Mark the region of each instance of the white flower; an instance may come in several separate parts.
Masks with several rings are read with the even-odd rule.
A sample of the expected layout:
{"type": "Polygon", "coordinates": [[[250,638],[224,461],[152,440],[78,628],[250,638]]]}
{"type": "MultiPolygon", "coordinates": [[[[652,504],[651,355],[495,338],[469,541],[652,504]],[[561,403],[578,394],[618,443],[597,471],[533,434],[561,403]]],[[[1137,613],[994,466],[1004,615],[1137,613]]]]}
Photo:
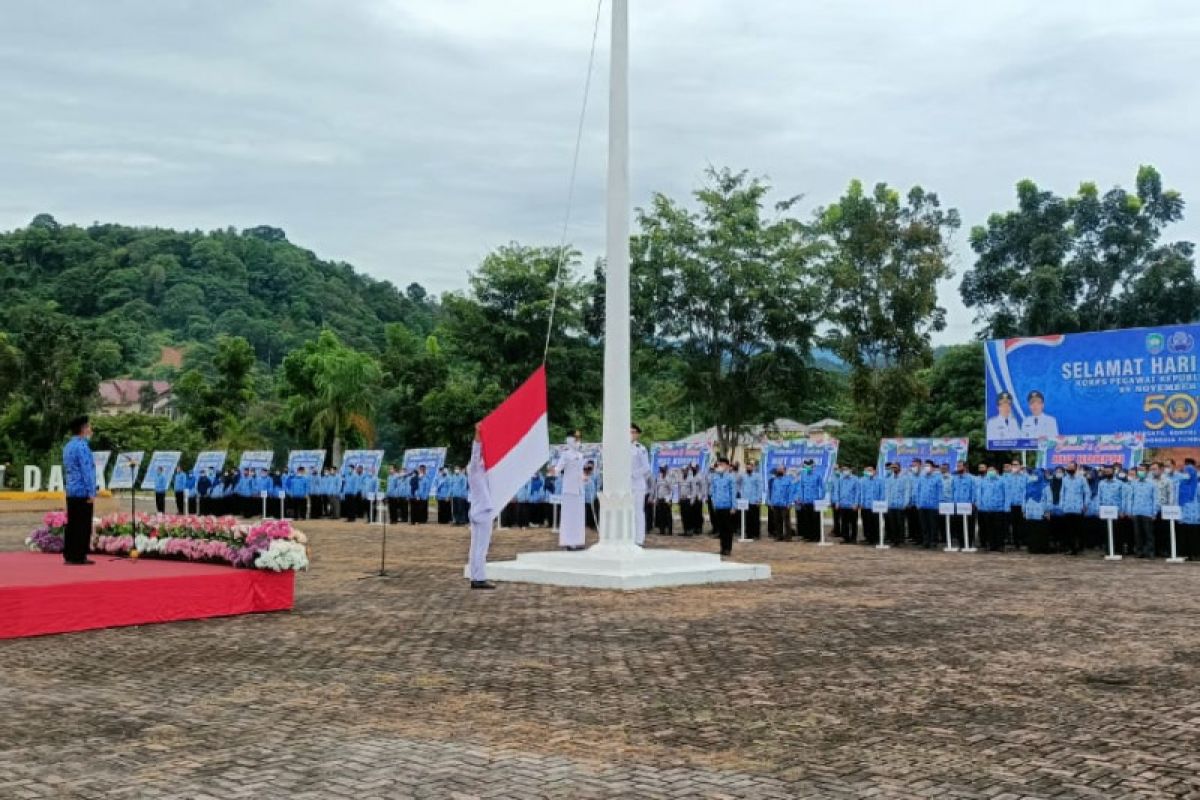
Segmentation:
{"type": "Polygon", "coordinates": [[[284,540],[273,540],[267,550],[259,554],[255,561],[255,567],[262,569],[268,569],[276,572],[306,569],[308,565],[308,560],[305,548],[297,543],[284,540]]]}

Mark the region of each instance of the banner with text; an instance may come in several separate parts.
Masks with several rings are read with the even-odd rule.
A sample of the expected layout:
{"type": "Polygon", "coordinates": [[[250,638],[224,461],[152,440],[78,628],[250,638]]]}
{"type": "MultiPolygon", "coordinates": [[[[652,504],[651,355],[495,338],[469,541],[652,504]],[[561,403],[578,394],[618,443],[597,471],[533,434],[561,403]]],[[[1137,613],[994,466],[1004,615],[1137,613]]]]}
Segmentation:
{"type": "Polygon", "coordinates": [[[798,473],[806,461],[811,460],[815,471],[828,480],[837,462],[839,440],[831,438],[797,439],[764,443],[761,469],[764,481],[781,465],[787,472],[798,473]]]}
{"type": "Polygon", "coordinates": [[[118,453],[108,487],[111,489],[130,489],[134,488],[139,469],[144,457],[144,450],[118,453]]]}
{"type": "Polygon", "coordinates": [[[243,472],[248,469],[252,470],[256,474],[262,470],[270,470],[273,463],[274,455],[273,451],[244,451],[239,462],[239,472],[243,472]]]}
{"type": "Polygon", "coordinates": [[[1096,467],[1119,462],[1128,469],[1142,462],[1146,438],[1141,434],[1118,434],[1113,435],[1075,436],[1055,437],[1042,440],[1039,447],[1037,463],[1039,467],[1051,467],[1064,466],[1073,462],[1085,467],[1096,467]]]}
{"type": "Polygon", "coordinates": [[[379,476],[384,458],[384,450],[349,450],[344,453],[340,474],[345,475],[361,466],[364,468],[364,473],[379,476]]]}
{"type": "Polygon", "coordinates": [[[1148,447],[1174,447],[1200,444],[1198,392],[1200,388],[1200,366],[1196,351],[1200,324],[994,340],[986,343],[986,441],[989,450],[1037,449],[1039,440],[1056,436],[1143,433],[1148,447]]]}
{"type": "Polygon", "coordinates": [[[183,453],[179,451],[156,451],[152,456],[146,470],[145,470],[140,488],[144,490],[154,489],[157,476],[161,469],[161,474],[167,478],[169,490],[173,482],[174,473],[183,453]]]}
{"type": "Polygon", "coordinates": [[[661,468],[665,466],[669,472],[682,469],[695,464],[701,473],[707,472],[710,450],[707,444],[701,444],[677,442],[665,442],[653,444],[650,455],[652,476],[657,477],[661,468]]]}
{"type": "Polygon", "coordinates": [[[883,474],[884,465],[888,463],[898,463],[907,468],[913,460],[932,461],[939,467],[944,464],[953,472],[959,463],[966,463],[969,443],[969,439],[965,438],[886,438],[881,440],[877,466],[879,474],[883,474]]]}
{"type": "Polygon", "coordinates": [[[445,464],[447,449],[441,446],[440,448],[416,448],[406,450],[403,455],[402,468],[405,473],[416,471],[421,466],[425,466],[427,474],[436,474],[445,464]]]}
{"type": "Polygon", "coordinates": [[[290,450],[287,465],[288,474],[297,474],[299,467],[304,467],[306,475],[319,475],[325,466],[326,450],[290,450]]]}
{"type": "Polygon", "coordinates": [[[204,451],[198,454],[193,467],[192,474],[197,477],[211,470],[215,476],[219,476],[223,469],[227,458],[227,451],[204,451]]]}

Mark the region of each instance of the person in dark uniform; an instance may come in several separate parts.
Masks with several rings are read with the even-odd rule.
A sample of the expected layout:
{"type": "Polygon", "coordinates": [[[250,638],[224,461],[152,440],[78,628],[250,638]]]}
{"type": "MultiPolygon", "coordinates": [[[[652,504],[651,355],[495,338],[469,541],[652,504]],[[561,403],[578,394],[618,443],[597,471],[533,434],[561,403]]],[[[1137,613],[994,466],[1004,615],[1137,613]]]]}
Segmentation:
{"type": "Polygon", "coordinates": [[[88,565],[94,563],[87,557],[89,552],[96,490],[97,486],[94,461],[88,442],[92,434],[89,417],[81,416],[71,421],[69,428],[72,435],[63,452],[67,522],[64,537],[63,559],[67,565],[88,565]]]}

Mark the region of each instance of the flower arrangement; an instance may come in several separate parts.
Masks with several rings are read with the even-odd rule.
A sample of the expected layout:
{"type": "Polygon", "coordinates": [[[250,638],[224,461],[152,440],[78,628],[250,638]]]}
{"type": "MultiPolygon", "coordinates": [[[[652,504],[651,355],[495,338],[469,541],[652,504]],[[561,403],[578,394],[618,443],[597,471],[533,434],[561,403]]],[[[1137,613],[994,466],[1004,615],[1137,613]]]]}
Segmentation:
{"type": "MultiPolygon", "coordinates": [[[[101,518],[94,525],[91,545],[94,552],[135,557],[147,557],[229,564],[236,567],[282,571],[306,569],[308,565],[307,538],[284,520],[266,520],[254,525],[243,524],[233,517],[212,517],[136,514],[123,513],[101,518]]],[[[43,519],[43,525],[28,536],[25,544],[32,550],[47,553],[62,553],[67,515],[62,512],[49,512],[43,519]]]]}

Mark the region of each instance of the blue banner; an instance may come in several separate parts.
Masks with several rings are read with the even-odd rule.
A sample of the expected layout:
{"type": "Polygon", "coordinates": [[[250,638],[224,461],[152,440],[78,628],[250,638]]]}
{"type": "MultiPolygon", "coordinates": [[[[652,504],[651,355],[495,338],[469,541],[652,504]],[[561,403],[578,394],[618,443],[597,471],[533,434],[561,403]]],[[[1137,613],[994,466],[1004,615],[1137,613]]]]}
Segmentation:
{"type": "Polygon", "coordinates": [[[827,482],[837,462],[839,440],[830,438],[820,439],[799,439],[766,443],[763,448],[761,471],[765,482],[777,467],[782,466],[786,472],[798,473],[806,461],[812,460],[814,471],[820,473],[827,482]]]}
{"type": "Polygon", "coordinates": [[[907,468],[912,460],[932,461],[939,467],[945,463],[953,473],[959,463],[965,463],[967,458],[969,439],[965,438],[886,438],[881,440],[877,467],[879,474],[883,474],[884,465],[888,463],[898,463],[907,468]]]}
{"type": "Polygon", "coordinates": [[[152,456],[148,466],[143,474],[143,478],[140,488],[144,490],[154,489],[156,478],[160,469],[167,479],[169,483],[173,481],[174,473],[182,455],[180,451],[156,451],[152,456]]]}
{"type": "Polygon", "coordinates": [[[130,489],[134,488],[138,472],[144,457],[144,451],[120,452],[116,459],[113,471],[108,484],[109,489],[130,489]]]}
{"type": "Polygon", "coordinates": [[[216,477],[223,470],[227,455],[226,451],[205,451],[198,454],[192,472],[193,475],[198,476],[205,473],[211,469],[216,477]]]}
{"type": "Polygon", "coordinates": [[[299,468],[303,467],[308,476],[321,474],[325,464],[326,450],[294,450],[289,452],[287,468],[289,474],[296,474],[299,468]]]}
{"type": "Polygon", "coordinates": [[[702,474],[708,469],[709,449],[708,444],[700,444],[677,442],[666,442],[653,444],[650,455],[652,476],[657,477],[661,467],[665,466],[669,472],[673,470],[680,470],[695,463],[702,474]]]}
{"type": "Polygon", "coordinates": [[[243,451],[239,464],[239,472],[249,469],[256,474],[261,470],[270,470],[273,462],[274,455],[273,451],[243,451]]]}
{"type": "Polygon", "coordinates": [[[1039,447],[1037,463],[1038,467],[1050,467],[1065,466],[1073,462],[1084,467],[1096,467],[1118,463],[1127,468],[1131,468],[1142,462],[1145,443],[1143,434],[1122,434],[1107,436],[1077,436],[1055,437],[1042,440],[1039,447]]]}
{"type": "Polygon", "coordinates": [[[365,474],[378,476],[382,467],[385,452],[381,450],[349,450],[344,453],[340,471],[343,476],[354,470],[359,466],[363,466],[365,474]]]}
{"type": "Polygon", "coordinates": [[[111,451],[93,451],[93,463],[97,480],[97,484],[100,489],[104,489],[108,488],[105,479],[105,473],[107,466],[112,454],[111,451]]]}
{"type": "Polygon", "coordinates": [[[1198,392],[1200,388],[1200,364],[1196,353],[1200,324],[1076,334],[994,340],[986,343],[986,441],[990,450],[1036,449],[1041,439],[1057,436],[1143,433],[1147,447],[1174,447],[1200,444],[1198,392]]]}
{"type": "Polygon", "coordinates": [[[447,448],[421,448],[409,449],[404,452],[402,465],[405,473],[416,471],[421,466],[425,466],[427,474],[436,474],[445,464],[447,448]]]}

